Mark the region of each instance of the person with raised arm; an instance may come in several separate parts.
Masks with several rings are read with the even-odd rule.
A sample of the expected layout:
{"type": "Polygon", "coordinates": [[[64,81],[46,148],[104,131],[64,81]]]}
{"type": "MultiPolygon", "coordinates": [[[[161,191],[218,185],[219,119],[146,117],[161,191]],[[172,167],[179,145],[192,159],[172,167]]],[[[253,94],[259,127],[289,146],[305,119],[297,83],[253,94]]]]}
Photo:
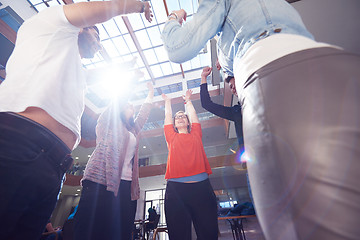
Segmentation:
{"type": "Polygon", "coordinates": [[[80,122],[84,107],[84,100],[87,80],[91,80],[92,74],[87,75],[80,58],[92,58],[101,47],[98,29],[94,25],[108,20],[118,15],[132,13],[144,13],[147,20],[151,21],[152,17],[149,3],[132,0],[114,0],[110,1],[84,2],[50,7],[27,19],[18,30],[15,48],[6,65],[6,77],[0,86],[0,219],[4,220],[0,226],[0,239],[29,239],[38,240],[55,206],[64,174],[72,164],[71,152],[80,142],[80,122]]]}
{"type": "Polygon", "coordinates": [[[187,14],[184,9],[171,11],[162,33],[162,39],[170,60],[177,63],[182,63],[195,57],[210,39],[217,35],[217,47],[219,63],[226,74],[235,78],[237,95],[242,109],[244,142],[247,156],[250,160],[247,164],[252,192],[258,218],[266,239],[325,239],[329,240],[344,239],[357,239],[360,234],[359,222],[360,208],[352,203],[360,202],[360,186],[357,181],[360,170],[360,113],[359,109],[360,95],[360,56],[346,51],[337,46],[316,41],[304,24],[300,15],[293,6],[284,0],[202,0],[192,18],[185,25],[187,14]]]}
{"type": "Polygon", "coordinates": [[[165,213],[167,226],[170,240],[191,240],[191,222],[193,222],[198,240],[213,240],[217,239],[218,233],[217,210],[217,205],[216,198],[208,177],[212,172],[202,142],[202,133],[201,126],[194,107],[191,101],[192,90],[187,90],[185,96],[183,96],[187,112],[179,111],[172,117],[171,99],[167,95],[162,94],[165,104],[165,118],[164,125],[165,137],[169,151],[165,177],[167,181],[165,197],[165,213]]]}

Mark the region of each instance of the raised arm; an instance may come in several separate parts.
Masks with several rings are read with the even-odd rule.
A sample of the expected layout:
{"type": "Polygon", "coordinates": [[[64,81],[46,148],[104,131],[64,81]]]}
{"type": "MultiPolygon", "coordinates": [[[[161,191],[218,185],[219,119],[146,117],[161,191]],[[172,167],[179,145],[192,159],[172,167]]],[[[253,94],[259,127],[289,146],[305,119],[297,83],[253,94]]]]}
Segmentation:
{"type": "Polygon", "coordinates": [[[181,63],[191,59],[196,56],[205,45],[207,41],[220,31],[226,18],[226,15],[229,7],[226,1],[206,0],[202,0],[196,14],[193,15],[192,20],[182,25],[181,23],[186,20],[187,13],[183,10],[174,11],[169,17],[163,29],[162,36],[164,47],[168,53],[169,58],[172,62],[181,63]]]}
{"type": "Polygon", "coordinates": [[[150,4],[147,2],[142,2],[134,0],[114,0],[110,1],[105,1],[83,2],[65,5],[64,10],[65,15],[69,22],[75,26],[81,28],[92,26],[96,24],[104,22],[116,16],[125,14],[134,13],[140,13],[144,12],[146,18],[150,23],[152,19],[152,14],[150,8],[150,4]]]}
{"type": "Polygon", "coordinates": [[[197,116],[196,111],[191,101],[192,91],[191,89],[188,89],[186,92],[185,96],[183,96],[184,102],[185,100],[186,111],[189,115],[189,116],[191,123],[199,123],[199,120],[197,116]]]}
{"type": "Polygon", "coordinates": [[[154,94],[154,90],[153,86],[151,82],[147,82],[147,87],[149,91],[147,97],[145,101],[142,105],[137,116],[136,115],[135,123],[137,126],[137,131],[139,131],[142,129],[148,118],[152,107],[152,102],[154,94]]]}
{"type": "Polygon", "coordinates": [[[163,94],[162,93],[162,97],[165,102],[165,116],[164,125],[167,125],[172,124],[172,113],[171,100],[167,95],[163,94]]]}
{"type": "Polygon", "coordinates": [[[207,78],[210,74],[212,70],[213,69],[209,67],[205,67],[201,75],[200,95],[201,103],[202,107],[206,110],[222,118],[228,119],[236,122],[237,118],[241,118],[241,110],[240,106],[237,105],[232,107],[226,107],[222,105],[214,103],[211,99],[207,88],[207,78]]]}

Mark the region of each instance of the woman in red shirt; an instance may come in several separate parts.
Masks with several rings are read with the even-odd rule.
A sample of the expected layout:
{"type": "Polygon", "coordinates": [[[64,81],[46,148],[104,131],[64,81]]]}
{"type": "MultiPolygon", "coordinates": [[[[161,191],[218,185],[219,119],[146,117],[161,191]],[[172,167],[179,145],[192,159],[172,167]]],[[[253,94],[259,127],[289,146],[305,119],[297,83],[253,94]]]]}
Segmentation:
{"type": "Polygon", "coordinates": [[[202,144],[202,130],[195,109],[190,100],[192,94],[192,90],[187,90],[186,95],[183,96],[189,117],[182,111],[177,112],[172,119],[171,99],[164,94],[162,96],[165,101],[165,117],[164,126],[165,136],[169,151],[166,174],[167,184],[165,198],[165,209],[166,219],[170,240],[191,240],[191,223],[192,221],[197,235],[197,240],[209,240],[218,239],[217,206],[216,198],[208,177],[212,172],[202,144]]]}

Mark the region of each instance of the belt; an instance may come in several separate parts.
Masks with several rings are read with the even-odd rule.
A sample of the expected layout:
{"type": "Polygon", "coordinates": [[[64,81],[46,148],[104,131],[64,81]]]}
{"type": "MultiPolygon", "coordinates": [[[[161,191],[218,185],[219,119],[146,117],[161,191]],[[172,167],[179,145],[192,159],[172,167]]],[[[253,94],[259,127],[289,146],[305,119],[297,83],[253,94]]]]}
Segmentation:
{"type": "Polygon", "coordinates": [[[41,148],[41,152],[46,153],[48,159],[58,168],[64,173],[69,169],[73,161],[73,160],[70,154],[71,150],[66,146],[64,142],[48,129],[36,122],[23,116],[10,112],[0,112],[0,135],[5,134],[11,134],[15,138],[22,138],[32,142],[37,146],[41,148]]]}

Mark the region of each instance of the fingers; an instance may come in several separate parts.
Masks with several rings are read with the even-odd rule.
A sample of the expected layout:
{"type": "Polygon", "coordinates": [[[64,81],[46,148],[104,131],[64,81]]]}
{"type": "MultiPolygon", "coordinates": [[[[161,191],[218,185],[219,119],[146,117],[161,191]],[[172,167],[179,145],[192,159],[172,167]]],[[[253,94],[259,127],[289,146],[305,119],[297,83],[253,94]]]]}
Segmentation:
{"type": "Polygon", "coordinates": [[[144,10],[145,17],[151,24],[153,16],[151,9],[150,11],[150,9],[151,7],[149,2],[143,2],[144,5],[145,3],[145,12],[144,10]]]}
{"type": "Polygon", "coordinates": [[[149,90],[150,91],[154,91],[154,89],[153,85],[151,81],[150,81],[148,82],[147,83],[147,87],[149,90]]]}
{"type": "Polygon", "coordinates": [[[216,62],[216,67],[219,71],[221,68],[221,66],[218,60],[216,62]]]}

